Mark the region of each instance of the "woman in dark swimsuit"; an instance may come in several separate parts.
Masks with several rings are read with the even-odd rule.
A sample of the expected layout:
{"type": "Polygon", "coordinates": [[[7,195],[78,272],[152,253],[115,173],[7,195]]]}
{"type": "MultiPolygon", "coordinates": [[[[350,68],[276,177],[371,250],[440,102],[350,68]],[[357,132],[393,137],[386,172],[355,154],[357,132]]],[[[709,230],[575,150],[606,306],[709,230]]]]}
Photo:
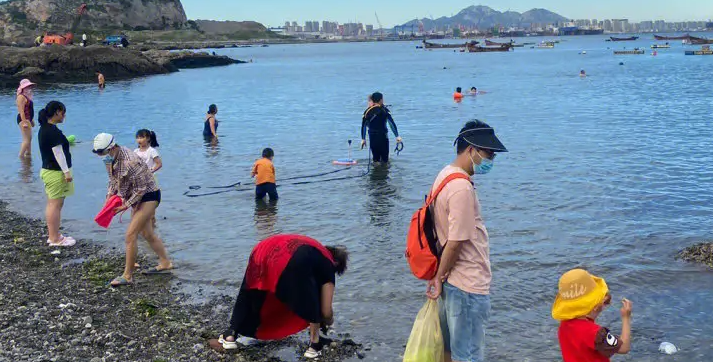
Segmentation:
{"type": "Polygon", "coordinates": [[[23,79],[20,84],[17,90],[17,96],[16,101],[18,112],[17,119],[17,123],[21,131],[22,138],[22,142],[19,155],[20,158],[31,158],[31,152],[32,130],[35,125],[34,122],[34,115],[33,92],[35,85],[34,83],[27,79],[23,79]]]}
{"type": "Polygon", "coordinates": [[[213,103],[209,108],[204,124],[203,137],[208,141],[216,141],[218,138],[217,131],[219,123],[216,117],[218,110],[217,106],[213,103]]]}

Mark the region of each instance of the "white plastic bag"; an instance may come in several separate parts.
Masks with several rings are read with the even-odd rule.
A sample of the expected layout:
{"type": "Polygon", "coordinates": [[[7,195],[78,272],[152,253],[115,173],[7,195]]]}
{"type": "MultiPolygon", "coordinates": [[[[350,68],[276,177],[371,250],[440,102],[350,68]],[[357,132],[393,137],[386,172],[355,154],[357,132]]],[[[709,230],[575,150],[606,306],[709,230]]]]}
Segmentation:
{"type": "Polygon", "coordinates": [[[414,323],[405,351],[403,362],[443,362],[444,358],[444,344],[440,326],[439,311],[437,301],[429,299],[419,312],[414,323]]]}

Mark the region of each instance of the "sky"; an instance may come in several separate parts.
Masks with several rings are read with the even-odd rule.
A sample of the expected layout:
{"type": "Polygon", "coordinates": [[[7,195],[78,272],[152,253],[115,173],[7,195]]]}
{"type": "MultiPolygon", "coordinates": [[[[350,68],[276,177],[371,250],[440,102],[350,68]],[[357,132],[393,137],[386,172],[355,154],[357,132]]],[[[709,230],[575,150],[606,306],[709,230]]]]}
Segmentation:
{"type": "Polygon", "coordinates": [[[356,21],[377,26],[374,13],[377,13],[384,27],[399,25],[415,18],[450,16],[471,5],[485,5],[499,11],[509,10],[522,12],[535,8],[544,8],[572,19],[598,19],[627,18],[632,21],[651,20],[681,21],[688,20],[704,20],[713,19],[713,0],[599,0],[595,1],[567,0],[492,0],[477,2],[465,0],[450,0],[445,3],[428,0],[257,0],[182,0],[189,19],[236,20],[234,21],[251,20],[260,22],[267,26],[283,26],[285,21],[296,21],[302,24],[308,20],[322,21],[327,20],[343,23],[356,21]]]}

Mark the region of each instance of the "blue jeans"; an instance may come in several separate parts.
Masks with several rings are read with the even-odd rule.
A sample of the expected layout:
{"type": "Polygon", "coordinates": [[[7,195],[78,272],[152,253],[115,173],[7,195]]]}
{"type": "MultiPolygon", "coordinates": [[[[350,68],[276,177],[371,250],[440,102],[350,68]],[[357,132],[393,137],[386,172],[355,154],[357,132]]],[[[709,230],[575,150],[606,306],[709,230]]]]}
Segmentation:
{"type": "Polygon", "coordinates": [[[483,295],[467,293],[447,283],[444,283],[441,299],[439,304],[440,322],[446,352],[450,353],[453,361],[464,362],[483,362],[485,351],[485,333],[484,324],[488,321],[490,314],[490,295],[483,295]]]}

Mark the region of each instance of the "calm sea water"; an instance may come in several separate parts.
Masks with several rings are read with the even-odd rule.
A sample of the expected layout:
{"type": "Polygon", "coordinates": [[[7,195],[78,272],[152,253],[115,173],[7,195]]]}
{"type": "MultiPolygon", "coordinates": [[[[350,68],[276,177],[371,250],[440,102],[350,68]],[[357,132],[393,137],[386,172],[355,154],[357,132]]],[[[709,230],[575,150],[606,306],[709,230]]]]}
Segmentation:
{"type": "MultiPolygon", "coordinates": [[[[407,224],[439,170],[453,159],[453,138],[466,121],[477,117],[493,125],[511,153],[500,156],[492,173],[475,179],[490,234],[493,270],[492,319],[488,326],[487,355],[493,361],[558,361],[556,322],[549,317],[559,275],[572,267],[585,267],[606,278],[616,300],[626,296],[634,302],[634,339],[632,355],[617,360],[644,361],[706,361],[713,360],[713,318],[710,314],[713,273],[705,268],[673,260],[678,250],[708,239],[713,226],[713,158],[711,152],[713,101],[710,73],[713,57],[683,56],[684,47],[675,41],[671,50],[660,50],[658,56],[614,56],[609,48],[650,47],[651,38],[632,43],[605,43],[602,37],[571,37],[552,50],[521,48],[512,53],[474,54],[415,50],[416,43],[387,43],[279,46],[219,51],[236,58],[256,60],[252,64],[197,70],[110,84],[103,93],[89,85],[57,86],[37,92],[38,105],[57,98],[69,107],[64,131],[83,141],[72,148],[77,194],[67,200],[63,215],[67,233],[96,240],[111,247],[122,248],[125,223],[105,232],[92,224],[92,217],[101,207],[107,179],[102,162],[90,152],[92,136],[100,132],[114,132],[120,144],[134,146],[134,133],[140,128],[151,128],[158,134],[164,167],[158,175],[164,198],[159,211],[159,229],[177,266],[176,277],[189,290],[206,289],[234,294],[239,286],[250,250],[258,240],[276,233],[304,233],[327,243],[345,244],[352,250],[351,270],[337,283],[337,329],[374,346],[367,359],[398,361],[415,315],[424,301],[425,284],[412,277],[403,256],[407,224]],[[189,185],[217,186],[249,181],[250,167],[265,146],[274,148],[278,179],[335,170],[330,161],[347,156],[347,139],[358,142],[360,121],[368,92],[383,91],[407,146],[387,170],[373,170],[364,177],[281,187],[277,206],[256,206],[251,190],[200,198],[183,197],[189,185]],[[218,103],[221,141],[217,147],[205,146],[201,134],[205,111],[210,103],[218,103]],[[451,95],[456,86],[475,86],[489,93],[454,105],[451,95]],[[656,348],[661,341],[671,341],[682,349],[675,357],[659,355],[656,348]],[[577,76],[582,68],[590,75],[584,80],[577,76]]],[[[7,128],[0,138],[0,197],[31,216],[43,216],[44,196],[39,174],[41,163],[35,141],[33,164],[24,166],[16,158],[19,142],[12,93],[0,94],[0,112],[7,128]]],[[[600,320],[617,331],[620,327],[619,308],[610,308],[600,320]]],[[[323,178],[361,175],[365,165],[323,178]]],[[[367,154],[354,148],[355,155],[366,164],[367,154]]]]}

